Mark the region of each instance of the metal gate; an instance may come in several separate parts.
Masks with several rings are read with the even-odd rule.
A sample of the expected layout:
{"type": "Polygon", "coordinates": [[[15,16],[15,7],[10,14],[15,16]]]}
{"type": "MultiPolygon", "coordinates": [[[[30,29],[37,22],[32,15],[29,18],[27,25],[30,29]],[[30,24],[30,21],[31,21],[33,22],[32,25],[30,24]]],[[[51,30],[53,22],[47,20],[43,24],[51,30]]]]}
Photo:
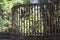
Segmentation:
{"type": "Polygon", "coordinates": [[[59,15],[60,11],[59,13],[60,9],[59,11],[60,6],[56,4],[52,5],[53,4],[21,4],[19,5],[18,5],[12,8],[12,34],[15,34],[14,39],[14,40],[59,40],[59,36],[60,32],[59,29],[60,31],[60,26],[59,22],[60,18],[60,13],[59,15]],[[15,39],[15,38],[16,38],[17,39],[15,39]]]}

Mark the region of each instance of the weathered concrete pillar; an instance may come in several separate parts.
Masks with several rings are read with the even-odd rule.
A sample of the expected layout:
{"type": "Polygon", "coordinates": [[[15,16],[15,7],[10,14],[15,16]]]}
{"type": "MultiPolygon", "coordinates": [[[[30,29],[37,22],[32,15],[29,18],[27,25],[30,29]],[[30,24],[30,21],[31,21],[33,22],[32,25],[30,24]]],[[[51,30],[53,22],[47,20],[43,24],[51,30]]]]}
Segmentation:
{"type": "Polygon", "coordinates": [[[16,21],[16,9],[13,8],[12,11],[12,24],[11,35],[11,40],[17,40],[15,39],[16,37],[16,26],[17,28],[16,21]]]}

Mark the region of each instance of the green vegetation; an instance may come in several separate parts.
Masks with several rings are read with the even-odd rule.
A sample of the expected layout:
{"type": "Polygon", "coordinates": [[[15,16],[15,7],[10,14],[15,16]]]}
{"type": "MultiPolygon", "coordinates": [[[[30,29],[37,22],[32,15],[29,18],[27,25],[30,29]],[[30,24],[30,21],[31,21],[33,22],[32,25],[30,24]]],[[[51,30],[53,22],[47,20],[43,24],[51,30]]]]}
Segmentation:
{"type": "Polygon", "coordinates": [[[0,29],[2,29],[2,31],[6,31],[8,30],[6,29],[11,27],[11,16],[12,12],[11,14],[11,9],[13,6],[13,4],[11,0],[7,1],[9,0],[0,0],[0,29]]]}
{"type": "Polygon", "coordinates": [[[4,28],[11,28],[11,26],[12,22],[11,24],[12,18],[11,19],[12,15],[11,8],[16,5],[21,4],[25,3],[23,4],[31,2],[28,0],[0,0],[0,29],[3,29],[3,31],[7,30],[4,28]]]}

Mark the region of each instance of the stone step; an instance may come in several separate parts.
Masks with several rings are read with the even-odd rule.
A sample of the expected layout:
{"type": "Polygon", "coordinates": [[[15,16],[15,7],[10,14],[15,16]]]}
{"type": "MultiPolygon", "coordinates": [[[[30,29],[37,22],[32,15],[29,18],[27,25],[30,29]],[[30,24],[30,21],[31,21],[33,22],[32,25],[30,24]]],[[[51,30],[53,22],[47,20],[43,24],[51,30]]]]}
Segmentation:
{"type": "Polygon", "coordinates": [[[0,39],[1,40],[11,40],[9,39],[0,39]]]}
{"type": "Polygon", "coordinates": [[[6,38],[8,39],[12,36],[8,35],[0,35],[0,38],[6,38]]]}
{"type": "Polygon", "coordinates": [[[10,39],[11,37],[10,33],[0,32],[0,39],[10,39]]]}

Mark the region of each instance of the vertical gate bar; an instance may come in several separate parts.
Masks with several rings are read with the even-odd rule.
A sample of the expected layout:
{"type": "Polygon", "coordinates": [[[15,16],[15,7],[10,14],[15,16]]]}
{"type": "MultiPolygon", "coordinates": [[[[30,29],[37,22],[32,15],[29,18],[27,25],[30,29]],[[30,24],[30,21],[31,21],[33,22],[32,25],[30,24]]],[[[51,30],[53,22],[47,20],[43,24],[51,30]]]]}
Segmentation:
{"type": "MultiPolygon", "coordinates": [[[[32,34],[33,32],[33,25],[34,13],[34,6],[33,4],[33,9],[32,20],[32,34]]],[[[32,35],[33,37],[33,34],[32,35]]]]}
{"type": "Polygon", "coordinates": [[[51,17],[50,13],[51,15],[50,11],[47,17],[48,17],[47,21],[48,19],[48,24],[47,22],[49,29],[48,28],[49,32],[50,33],[48,33],[50,37],[51,33],[51,29],[52,29],[51,25],[52,27],[51,22],[51,17]]]}
{"type": "Polygon", "coordinates": [[[33,27],[33,36],[35,36],[35,27],[36,29],[35,24],[35,16],[36,18],[35,11],[35,4],[34,6],[34,17],[33,21],[34,19],[33,24],[34,24],[33,27]]]}
{"type": "MultiPolygon", "coordinates": [[[[60,4],[57,5],[59,7],[58,10],[59,10],[59,14],[60,14],[60,4]],[[59,6],[58,5],[59,5],[59,6]]],[[[60,34],[60,32],[58,32],[60,34]]],[[[60,15],[59,15],[60,16],[60,15]]],[[[60,19],[60,18],[59,19],[60,19]]],[[[60,24],[60,23],[59,24],[60,24]]],[[[60,30],[60,29],[59,29],[60,30]]]]}
{"type": "Polygon", "coordinates": [[[58,15],[57,17],[56,28],[56,36],[58,36],[58,15]]]}
{"type": "Polygon", "coordinates": [[[34,36],[36,36],[36,28],[37,28],[36,25],[37,22],[36,17],[37,13],[36,12],[36,5],[34,5],[34,23],[33,30],[34,28],[33,32],[34,36]],[[35,22],[36,22],[36,23],[35,24],[35,22]],[[35,27],[34,27],[34,26],[35,26],[35,27]]]}
{"type": "Polygon", "coordinates": [[[16,35],[17,33],[17,28],[18,24],[17,26],[18,22],[18,10],[16,8],[16,35]]]}
{"type": "Polygon", "coordinates": [[[33,30],[34,18],[34,4],[33,6],[33,16],[32,27],[32,37],[33,35],[33,30]]]}
{"type": "Polygon", "coordinates": [[[52,36],[54,35],[53,33],[54,33],[55,26],[54,26],[55,25],[54,22],[55,20],[54,20],[54,14],[52,14],[52,16],[51,16],[51,25],[52,25],[52,36]],[[52,21],[53,21],[53,24],[52,24],[52,21]],[[54,20],[54,21],[53,21],[54,20]],[[54,28],[53,28],[54,27],[54,28]]]}
{"type": "Polygon", "coordinates": [[[36,5],[37,7],[37,26],[38,24],[37,29],[37,35],[39,35],[39,30],[38,32],[39,28],[38,30],[39,26],[38,20],[39,22],[38,17],[38,13],[39,15],[38,10],[38,5],[36,5]]]}
{"type": "Polygon", "coordinates": [[[33,5],[32,6],[30,5],[30,7],[29,8],[30,10],[29,10],[29,35],[31,35],[31,28],[33,28],[31,27],[31,23],[30,23],[32,20],[31,20],[31,16],[30,15],[32,15],[32,10],[31,10],[33,8],[32,6],[33,6],[33,5]],[[31,8],[32,7],[32,8],[31,8]]]}
{"type": "Polygon", "coordinates": [[[39,31],[38,26],[39,28],[38,19],[38,5],[36,3],[36,10],[35,8],[36,12],[36,26],[35,31],[36,29],[35,36],[39,35],[38,34],[38,29],[39,31]]]}
{"type": "Polygon", "coordinates": [[[23,11],[24,15],[24,36],[26,36],[26,32],[25,34],[26,30],[25,32],[26,28],[25,30],[26,26],[25,24],[26,18],[25,20],[26,17],[25,16],[26,12],[25,14],[26,9],[26,5],[24,5],[24,13],[23,11]]]}
{"type": "Polygon", "coordinates": [[[39,35],[37,36],[40,36],[40,18],[41,20],[40,16],[41,10],[40,9],[40,5],[38,5],[38,14],[39,12],[38,17],[39,29],[39,35]]]}
{"type": "MultiPolygon", "coordinates": [[[[38,13],[39,9],[39,5],[37,5],[37,15],[38,27],[39,28],[39,19],[38,21],[39,17],[38,19],[39,15],[39,11],[38,13]]],[[[39,30],[38,31],[38,37],[39,35],[39,30]]]]}
{"type": "Polygon", "coordinates": [[[22,32],[24,37],[24,31],[23,33],[24,29],[23,27],[25,26],[23,26],[24,22],[23,23],[24,19],[24,7],[23,6],[22,11],[23,13],[20,14],[23,14],[22,19],[22,32]]]}
{"type": "Polygon", "coordinates": [[[31,5],[29,5],[29,36],[30,34],[30,15],[31,13],[30,14],[31,9],[31,7],[30,9],[31,5]]]}
{"type": "Polygon", "coordinates": [[[23,13],[20,14],[23,14],[22,19],[22,31],[24,37],[24,18],[25,12],[24,14],[25,9],[24,11],[24,6],[22,6],[23,8],[22,7],[23,13]]]}
{"type": "Polygon", "coordinates": [[[19,6],[19,38],[21,38],[20,35],[21,29],[20,18],[21,11],[19,6]]]}
{"type": "MultiPolygon", "coordinates": [[[[42,20],[43,19],[43,22],[44,22],[44,18],[45,14],[44,16],[44,11],[42,10],[44,9],[43,6],[41,3],[40,8],[41,6],[43,7],[39,9],[41,10],[40,13],[40,32],[41,34],[41,25],[42,27],[41,23],[42,25],[41,18],[42,20]],[[43,18],[42,18],[41,17],[42,14],[43,16],[43,18]],[[43,9],[42,9],[42,8],[43,8],[43,9]]],[[[43,23],[43,24],[45,30],[45,24],[43,23]]],[[[42,35],[40,35],[40,36],[41,36],[42,35]]]]}
{"type": "MultiPolygon", "coordinates": [[[[45,15],[47,15],[43,12],[45,12],[44,8],[44,4],[41,4],[42,8],[40,9],[42,12],[40,15],[40,17],[42,20],[41,15],[43,15],[43,20],[44,32],[45,30],[45,26],[46,28],[45,23],[45,15]]],[[[42,25],[42,22],[41,23],[42,25]]],[[[46,34],[47,36],[47,33],[46,34]]]]}
{"type": "MultiPolygon", "coordinates": [[[[54,16],[58,14],[54,13],[53,16],[54,20],[53,31],[53,37],[55,35],[56,37],[55,33],[56,35],[56,16],[54,16]]],[[[55,10],[55,3],[54,6],[54,10],[53,13],[55,10]]]]}
{"type": "Polygon", "coordinates": [[[39,18],[40,16],[39,22],[40,20],[39,24],[40,22],[40,28],[39,26],[40,30],[40,37],[42,33],[41,34],[41,29],[43,21],[42,13],[41,8],[42,5],[39,5],[40,9],[39,13],[40,11],[39,18]]]}
{"type": "MultiPolygon", "coordinates": [[[[45,23],[46,19],[45,21],[46,15],[44,8],[44,5],[47,6],[44,4],[40,5],[43,6],[43,8],[41,9],[43,9],[42,13],[43,17],[43,23],[45,34],[44,32],[45,36],[49,33],[47,33],[47,29],[45,28],[47,28],[46,24],[45,23]],[[46,29],[46,30],[45,30],[45,29],[46,29]]],[[[44,39],[46,40],[46,38],[44,39]]]]}
{"type": "MultiPolygon", "coordinates": [[[[52,8],[53,11],[49,10],[52,12],[50,12],[51,20],[50,18],[51,22],[51,26],[50,24],[51,30],[51,36],[55,35],[53,33],[54,30],[53,29],[56,28],[52,25],[54,25],[54,17],[55,19],[54,15],[54,10],[52,8]],[[53,28],[53,27],[54,27],[54,28],[53,28]]],[[[50,6],[53,8],[53,7],[52,3],[50,6]]]]}
{"type": "MultiPolygon", "coordinates": [[[[47,18],[43,16],[47,15],[45,13],[44,7],[43,6],[43,10],[40,14],[40,16],[41,22],[40,20],[41,24],[40,22],[41,26],[42,28],[43,26],[43,31],[42,35],[46,33],[46,29],[45,31],[46,27],[44,21],[45,23],[45,18],[47,18]]],[[[40,6],[40,7],[45,5],[43,4],[41,5],[40,6]]],[[[42,9],[41,7],[40,11],[42,9]]]]}
{"type": "Polygon", "coordinates": [[[20,9],[20,15],[19,13],[20,17],[19,15],[20,19],[20,21],[19,19],[20,23],[20,32],[22,33],[21,29],[22,31],[21,26],[21,5],[20,7],[19,11],[20,9]]]}
{"type": "Polygon", "coordinates": [[[32,10],[34,11],[33,14],[34,18],[33,19],[33,31],[32,32],[34,37],[35,34],[34,31],[35,33],[34,29],[35,31],[34,25],[35,27],[34,23],[35,25],[34,20],[35,22],[35,7],[34,6],[36,5],[33,5],[34,9],[32,10]]]}
{"type": "Polygon", "coordinates": [[[40,15],[39,14],[40,18],[40,21],[39,19],[40,23],[40,29],[39,27],[40,31],[40,37],[41,35],[41,22],[42,24],[41,19],[44,19],[40,16],[42,15],[43,15],[42,10],[41,11],[42,7],[41,9],[42,5],[39,5],[40,9],[40,15]]]}
{"type": "Polygon", "coordinates": [[[48,18],[49,16],[48,12],[46,8],[47,7],[47,4],[44,5],[46,6],[45,9],[46,13],[45,13],[45,21],[46,21],[46,24],[45,25],[46,25],[45,27],[47,28],[47,31],[46,31],[48,36],[50,31],[50,27],[49,27],[50,25],[48,25],[50,23],[50,20],[48,18]],[[47,20],[48,20],[48,23],[47,23],[47,20]],[[48,25],[48,26],[47,26],[48,25]]]}
{"type": "MultiPolygon", "coordinates": [[[[54,34],[56,37],[56,22],[57,20],[56,15],[58,14],[54,15],[55,17],[55,34],[54,34]]],[[[53,10],[56,11],[56,10],[57,9],[53,10]]],[[[54,7],[55,5],[56,5],[55,3],[54,7]]],[[[55,8],[56,8],[57,7],[55,7],[55,8]]]]}
{"type": "MultiPolygon", "coordinates": [[[[33,10],[32,13],[32,25],[31,30],[33,27],[33,16],[34,10],[32,9],[33,10]]],[[[32,8],[35,8],[33,6],[32,4],[32,8]]],[[[32,33],[31,32],[31,34],[32,34],[32,33]]]]}
{"type": "MultiPolygon", "coordinates": [[[[59,29],[57,30],[60,30],[60,11],[59,13],[60,9],[60,4],[57,4],[57,8],[59,16],[58,23],[59,21],[59,29]]],[[[59,36],[60,32],[60,31],[57,32],[59,36]]]]}
{"type": "Polygon", "coordinates": [[[35,37],[37,33],[37,26],[38,28],[37,24],[38,26],[37,21],[37,5],[35,5],[35,14],[36,12],[35,17],[36,24],[34,25],[36,25],[35,29],[36,33],[35,31],[35,37]]]}
{"type": "MultiPolygon", "coordinates": [[[[47,27],[48,31],[47,29],[47,35],[50,36],[50,14],[48,10],[46,10],[47,14],[46,13],[47,17],[46,16],[47,20],[47,27]]],[[[47,3],[46,6],[47,8],[47,3]]],[[[49,38],[48,37],[48,39],[49,39],[49,38]]]]}
{"type": "Polygon", "coordinates": [[[59,8],[60,4],[57,4],[57,8],[56,6],[58,13],[58,25],[59,27],[56,28],[58,28],[57,31],[57,37],[60,33],[59,31],[60,29],[59,30],[60,27],[60,22],[59,24],[60,20],[60,12],[59,14],[60,9],[59,8]]]}
{"type": "Polygon", "coordinates": [[[58,15],[56,5],[57,7],[56,3],[55,6],[56,16],[55,14],[56,20],[55,18],[56,22],[55,26],[56,24],[55,29],[55,37],[57,37],[57,29],[58,25],[57,27],[58,22],[57,24],[58,15]]]}
{"type": "MultiPolygon", "coordinates": [[[[40,5],[42,6],[42,13],[41,14],[43,15],[43,23],[40,23],[43,24],[44,27],[44,32],[46,27],[47,28],[47,26],[46,26],[45,22],[46,22],[46,14],[45,11],[46,11],[45,8],[44,8],[45,4],[40,5]]],[[[45,36],[47,35],[47,32],[46,32],[46,35],[45,36]]],[[[47,31],[47,30],[46,30],[47,31]]]]}
{"type": "Polygon", "coordinates": [[[25,9],[24,11],[24,6],[22,6],[23,8],[22,9],[22,13],[20,14],[24,15],[22,17],[22,31],[24,37],[24,16],[25,14],[24,13],[25,9]]]}
{"type": "MultiPolygon", "coordinates": [[[[42,36],[42,32],[43,30],[42,31],[43,23],[42,20],[44,19],[42,18],[42,14],[40,10],[40,36],[42,36]]],[[[41,9],[40,9],[41,10],[41,9]]]]}
{"type": "Polygon", "coordinates": [[[17,8],[17,34],[19,34],[19,8],[17,8]]]}
{"type": "MultiPolygon", "coordinates": [[[[41,18],[42,13],[41,9],[41,5],[39,5],[39,14],[40,12],[39,17],[39,28],[40,30],[41,25],[41,21],[42,17],[41,18]]],[[[41,32],[40,31],[39,29],[39,35],[40,37],[41,32]]]]}
{"type": "Polygon", "coordinates": [[[28,16],[29,14],[28,19],[28,37],[29,35],[29,31],[30,27],[29,23],[30,19],[30,5],[28,5],[28,10],[29,8],[28,12],[28,16]]]}
{"type": "MultiPolygon", "coordinates": [[[[26,28],[27,30],[27,22],[28,24],[27,19],[26,17],[26,22],[25,26],[26,24],[25,29],[25,37],[27,33],[27,32],[26,28]]],[[[26,6],[28,5],[24,5],[26,6]]],[[[28,8],[29,7],[27,7],[27,8],[28,8]]],[[[24,15],[25,15],[25,14],[24,13],[24,15]]]]}
{"type": "MultiPolygon", "coordinates": [[[[24,16],[24,36],[25,36],[25,16],[24,16]]],[[[24,10],[26,10],[25,6],[24,6],[24,10]]],[[[26,15],[24,14],[24,15],[26,15]]]]}
{"type": "MultiPolygon", "coordinates": [[[[37,19],[36,15],[37,17],[36,9],[36,5],[34,5],[34,23],[36,22],[37,23],[36,17],[37,19]]],[[[36,27],[37,29],[36,25],[38,24],[34,24],[35,27],[34,28],[34,33],[35,35],[33,36],[36,36],[36,27]]]]}
{"type": "MultiPolygon", "coordinates": [[[[40,5],[38,5],[38,10],[37,8],[38,12],[38,18],[37,22],[38,20],[38,25],[39,27],[37,28],[41,29],[40,28],[39,24],[40,26],[40,22],[39,18],[40,14],[39,9],[40,9],[40,5]]],[[[39,29],[38,31],[38,37],[40,33],[39,33],[39,29]]]]}
{"type": "MultiPolygon", "coordinates": [[[[27,22],[28,24],[26,17],[26,15],[25,18],[25,37],[27,33],[27,29],[26,31],[27,27],[27,22]]],[[[28,8],[26,4],[25,7],[27,12],[27,8],[28,8]]],[[[23,14],[25,15],[27,14],[23,14]]]]}
{"type": "Polygon", "coordinates": [[[54,23],[53,24],[53,36],[56,36],[56,16],[54,15],[58,15],[53,11],[56,11],[55,8],[55,3],[54,5],[54,10],[52,8],[53,12],[53,16],[54,20],[53,18],[54,23]]]}
{"type": "Polygon", "coordinates": [[[20,18],[19,16],[20,16],[19,12],[20,13],[19,9],[21,8],[18,8],[18,25],[19,23],[18,27],[19,35],[20,33],[20,20],[19,22],[20,18]]]}
{"type": "MultiPolygon", "coordinates": [[[[55,35],[57,36],[57,25],[58,23],[57,24],[58,15],[59,14],[57,14],[56,19],[56,27],[55,31],[56,29],[55,33],[56,33],[55,35]]],[[[57,7],[57,5],[55,3],[55,9],[57,13],[57,11],[56,5],[57,7]]]]}
{"type": "Polygon", "coordinates": [[[33,36],[35,36],[35,5],[33,5],[34,9],[34,13],[33,16],[34,14],[33,23],[33,36]]]}
{"type": "MultiPolygon", "coordinates": [[[[53,14],[53,20],[51,19],[53,21],[52,28],[52,36],[54,36],[55,32],[55,22],[54,11],[53,12],[52,16],[53,14]]],[[[53,10],[53,9],[52,8],[52,10],[53,10]]],[[[52,22],[51,21],[51,23],[52,23],[52,22]]]]}
{"type": "MultiPolygon", "coordinates": [[[[26,16],[26,26],[25,27],[26,27],[26,29],[25,29],[25,37],[27,33],[28,36],[27,31],[28,29],[27,28],[28,26],[27,26],[28,21],[27,21],[27,16],[26,16]],[[27,30],[26,29],[27,29],[27,30]]],[[[27,8],[29,7],[26,5],[25,6],[27,6],[27,8]]],[[[25,13],[24,15],[26,15],[25,13]]],[[[28,10],[28,9],[27,9],[28,10]]]]}
{"type": "Polygon", "coordinates": [[[29,5],[27,5],[28,7],[27,19],[27,23],[28,21],[27,26],[27,33],[29,36],[29,5]]]}
{"type": "MultiPolygon", "coordinates": [[[[40,34],[40,18],[41,20],[40,16],[41,10],[40,9],[40,5],[38,3],[37,7],[38,13],[37,11],[38,15],[38,19],[37,17],[38,21],[37,19],[38,23],[38,28],[39,28],[38,32],[38,36],[40,36],[41,32],[40,34]]],[[[39,38],[38,40],[40,40],[39,38]]]]}
{"type": "Polygon", "coordinates": [[[60,30],[59,32],[60,28],[59,30],[60,26],[60,11],[59,13],[60,9],[59,8],[60,4],[57,4],[58,16],[59,17],[58,20],[58,24],[59,26],[57,30],[57,35],[59,35],[60,34],[60,30]]]}
{"type": "MultiPolygon", "coordinates": [[[[21,9],[21,33],[22,31],[22,7],[21,9]]],[[[22,33],[22,35],[23,35],[23,34],[22,33]]]]}
{"type": "Polygon", "coordinates": [[[49,36],[53,35],[52,34],[52,30],[51,19],[51,13],[50,15],[50,35],[49,36]]]}
{"type": "Polygon", "coordinates": [[[55,5],[55,9],[56,13],[55,18],[55,37],[57,33],[56,32],[57,26],[56,22],[57,24],[57,15],[56,4],[55,5]]]}

